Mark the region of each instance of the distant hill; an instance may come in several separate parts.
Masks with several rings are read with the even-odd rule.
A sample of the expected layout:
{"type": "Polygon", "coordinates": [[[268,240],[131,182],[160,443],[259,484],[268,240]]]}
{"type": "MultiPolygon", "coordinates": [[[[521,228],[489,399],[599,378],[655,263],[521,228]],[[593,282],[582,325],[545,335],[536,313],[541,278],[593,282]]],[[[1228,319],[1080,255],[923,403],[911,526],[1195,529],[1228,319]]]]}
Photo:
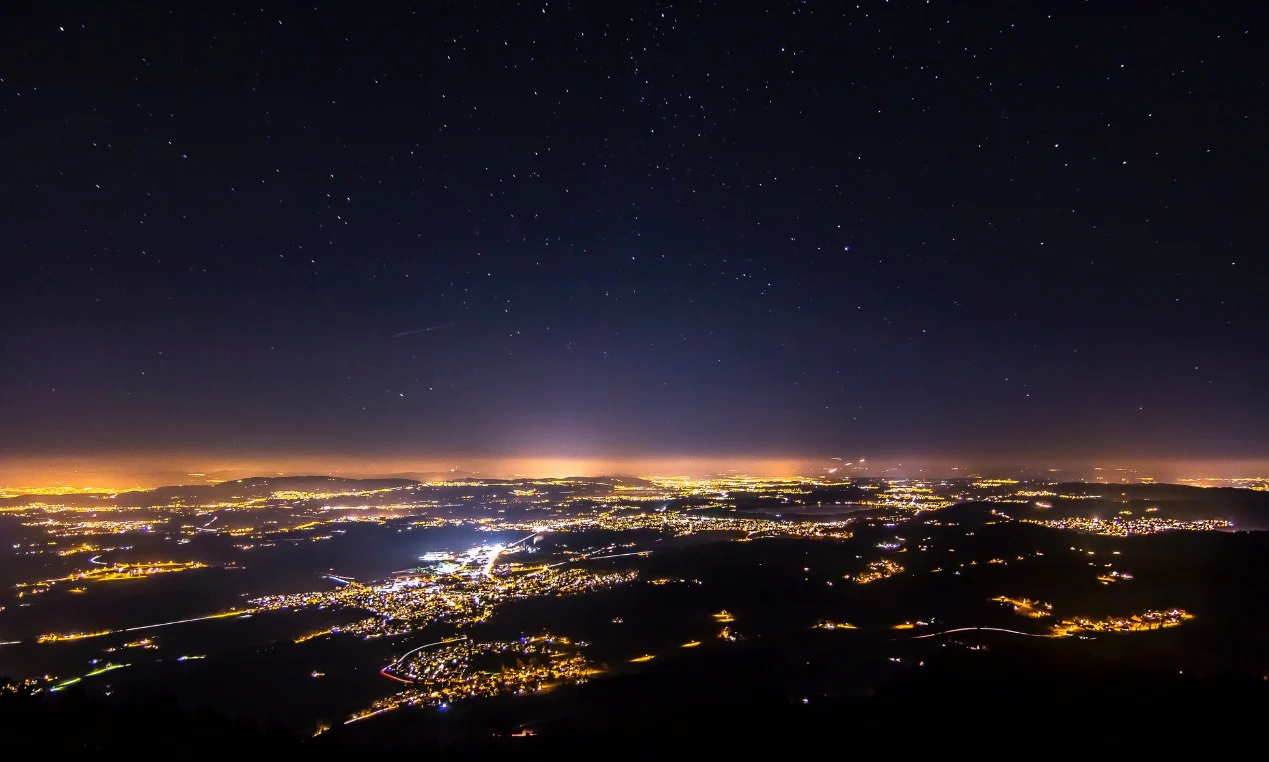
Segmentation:
{"type": "MultiPolygon", "coordinates": [[[[357,479],[323,476],[279,476],[275,477],[253,477],[207,485],[169,485],[147,490],[136,490],[109,495],[72,493],[55,497],[58,503],[75,506],[125,506],[154,507],[179,502],[192,504],[221,502],[245,498],[266,498],[276,492],[339,493],[373,490],[410,488],[419,485],[418,481],[407,479],[357,479]]],[[[48,495],[25,495],[1,500],[0,505],[17,505],[46,502],[50,499],[48,495]]]]}
{"type": "MultiPolygon", "coordinates": [[[[325,495],[374,491],[409,490],[429,483],[444,482],[444,486],[427,487],[437,496],[456,497],[479,494],[495,494],[531,482],[539,495],[578,498],[607,494],[615,486],[653,489],[656,485],[647,479],[626,475],[557,477],[487,478],[466,473],[448,472],[423,480],[420,475],[379,478],[356,478],[316,475],[259,476],[203,485],[171,485],[114,494],[23,495],[0,499],[0,507],[52,502],[75,507],[157,507],[175,504],[196,505],[267,499],[279,493],[325,495]]],[[[1011,502],[1018,486],[977,487],[965,480],[951,480],[941,488],[949,495],[975,495],[978,499],[1007,501],[993,504],[1015,518],[1048,520],[1078,517],[1108,519],[1128,513],[1137,518],[1150,517],[1181,520],[1222,519],[1232,521],[1236,529],[1269,529],[1269,492],[1238,488],[1209,488],[1171,484],[1121,484],[1074,482],[1020,488],[1038,493],[1031,501],[1011,502]]],[[[818,516],[860,513],[859,503],[874,495],[865,485],[880,483],[874,479],[853,479],[851,484],[823,484],[799,495],[780,499],[760,492],[733,491],[730,496],[736,510],[748,513],[818,516]]],[[[685,495],[675,503],[681,507],[692,504],[685,495]]],[[[390,491],[380,495],[385,504],[393,500],[390,491]]]]}
{"type": "Polygon", "coordinates": [[[1096,516],[1106,519],[1126,511],[1137,517],[1150,515],[1181,520],[1225,519],[1233,522],[1236,529],[1255,530],[1269,528],[1269,492],[1238,488],[1211,488],[1172,484],[1091,484],[1082,482],[1060,484],[1047,488],[1059,496],[1041,499],[1051,505],[1051,509],[1011,506],[1005,511],[1016,517],[1045,519],[1096,516]]]}
{"type": "MultiPolygon", "coordinates": [[[[55,496],[56,503],[77,507],[112,506],[155,507],[174,503],[201,504],[268,498],[277,493],[337,494],[369,491],[410,489],[426,483],[414,478],[353,478],[317,475],[250,477],[206,485],[166,485],[147,490],[135,490],[113,494],[95,493],[71,493],[55,496]]],[[[497,487],[510,487],[531,481],[537,484],[558,484],[562,487],[583,484],[601,492],[614,485],[653,487],[651,482],[630,476],[490,479],[467,475],[444,474],[435,476],[435,481],[443,481],[458,485],[481,485],[497,487]]],[[[0,505],[22,505],[50,501],[50,495],[22,495],[0,500],[0,505]]]]}
{"type": "Polygon", "coordinates": [[[289,490],[315,492],[325,490],[356,490],[401,488],[419,485],[418,480],[402,478],[382,478],[364,479],[311,475],[305,476],[254,477],[225,482],[215,485],[219,488],[227,488],[234,484],[246,490],[256,491],[267,490],[272,491],[289,490]]]}

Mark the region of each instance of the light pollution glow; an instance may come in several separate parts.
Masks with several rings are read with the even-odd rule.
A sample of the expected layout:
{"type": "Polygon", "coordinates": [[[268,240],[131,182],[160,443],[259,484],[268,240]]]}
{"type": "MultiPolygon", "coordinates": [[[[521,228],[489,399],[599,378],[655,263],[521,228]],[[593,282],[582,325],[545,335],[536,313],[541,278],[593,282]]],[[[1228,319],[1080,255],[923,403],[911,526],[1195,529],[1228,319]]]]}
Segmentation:
{"type": "Polygon", "coordinates": [[[8,456],[0,459],[0,488],[18,489],[63,486],[69,490],[91,488],[107,492],[179,484],[205,484],[250,477],[317,475],[356,478],[411,478],[423,480],[447,477],[521,478],[589,477],[618,475],[702,477],[726,473],[758,477],[798,476],[843,478],[853,476],[939,478],[985,475],[1070,481],[1134,482],[1145,479],[1173,482],[1181,479],[1262,477],[1269,474],[1269,460],[1082,460],[1055,467],[1047,463],[1000,466],[997,459],[958,460],[914,456],[860,459],[844,453],[840,456],[767,457],[737,455],[613,457],[462,456],[443,459],[434,456],[414,457],[376,453],[328,455],[314,454],[242,454],[167,452],[155,453],[8,456]]]}

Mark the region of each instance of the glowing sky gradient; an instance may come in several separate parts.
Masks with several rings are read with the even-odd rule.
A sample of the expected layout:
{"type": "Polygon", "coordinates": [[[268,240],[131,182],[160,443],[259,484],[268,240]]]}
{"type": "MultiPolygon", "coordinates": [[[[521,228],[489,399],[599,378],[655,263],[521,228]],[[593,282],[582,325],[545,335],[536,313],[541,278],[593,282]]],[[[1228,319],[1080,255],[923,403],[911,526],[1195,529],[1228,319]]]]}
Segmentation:
{"type": "Polygon", "coordinates": [[[332,5],[214,10],[27,3],[0,31],[0,121],[11,156],[0,176],[4,301],[0,330],[0,467],[18,481],[53,473],[39,462],[153,479],[186,472],[417,473],[454,467],[502,474],[814,469],[833,456],[976,468],[1084,467],[1092,463],[1252,462],[1269,458],[1269,263],[1263,186],[1268,167],[1263,8],[1254,4],[1035,8],[1019,3],[987,13],[971,4],[898,2],[586,7],[434,2],[349,14],[332,5]]]}

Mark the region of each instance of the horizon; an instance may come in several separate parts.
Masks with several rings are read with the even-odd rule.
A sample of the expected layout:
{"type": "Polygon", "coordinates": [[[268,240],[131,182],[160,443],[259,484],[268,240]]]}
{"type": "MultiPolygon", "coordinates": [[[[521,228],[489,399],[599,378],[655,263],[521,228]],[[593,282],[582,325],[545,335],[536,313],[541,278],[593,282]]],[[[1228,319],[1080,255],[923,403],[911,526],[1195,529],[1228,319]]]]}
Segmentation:
{"type": "Polygon", "coordinates": [[[1269,459],[1087,458],[1059,460],[983,458],[879,457],[850,459],[837,456],[769,457],[730,455],[603,458],[459,456],[450,459],[347,455],[334,457],[310,454],[255,456],[168,454],[81,456],[30,456],[0,460],[0,489],[19,490],[51,489],[117,491],[174,486],[208,485],[249,478],[292,477],[339,477],[353,479],[410,479],[425,481],[441,478],[542,479],[619,477],[708,479],[725,476],[755,478],[818,478],[822,479],[875,478],[943,480],[975,477],[1060,482],[1122,483],[1255,480],[1269,478],[1269,459]]]}

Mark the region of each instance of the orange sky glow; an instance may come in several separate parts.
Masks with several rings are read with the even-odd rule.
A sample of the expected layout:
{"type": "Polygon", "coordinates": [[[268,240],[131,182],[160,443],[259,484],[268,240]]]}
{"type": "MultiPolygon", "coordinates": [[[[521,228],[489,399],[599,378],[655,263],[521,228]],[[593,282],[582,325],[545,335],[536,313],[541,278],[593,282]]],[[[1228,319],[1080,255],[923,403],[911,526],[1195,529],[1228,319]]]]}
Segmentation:
{"type": "Polygon", "coordinates": [[[782,457],[729,455],[678,457],[672,456],[600,457],[458,456],[446,458],[367,453],[335,455],[305,454],[233,454],[191,453],[157,453],[13,456],[0,457],[0,488],[92,487],[111,491],[174,484],[202,484],[255,476],[296,475],[328,475],[355,478],[375,477],[436,478],[446,475],[489,478],[623,475],[703,477],[726,473],[763,477],[806,476],[848,475],[940,478],[973,475],[1046,477],[1056,480],[1135,481],[1145,476],[1168,482],[1188,478],[1262,477],[1269,474],[1269,461],[1156,460],[1133,462],[1127,459],[1050,464],[1038,463],[995,467],[999,460],[958,461],[946,458],[894,457],[867,459],[821,456],[782,457]]]}

